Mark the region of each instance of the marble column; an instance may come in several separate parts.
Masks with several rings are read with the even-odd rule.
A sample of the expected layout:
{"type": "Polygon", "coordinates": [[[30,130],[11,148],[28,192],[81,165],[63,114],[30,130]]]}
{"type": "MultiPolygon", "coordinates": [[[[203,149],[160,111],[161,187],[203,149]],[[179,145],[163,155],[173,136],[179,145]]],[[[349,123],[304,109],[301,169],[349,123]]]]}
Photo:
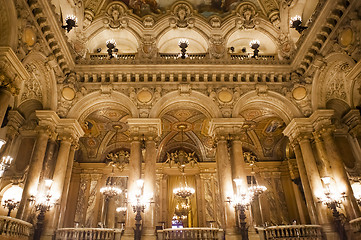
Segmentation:
{"type": "Polygon", "coordinates": [[[0,128],[2,124],[8,107],[11,99],[12,94],[8,91],[4,89],[0,90],[0,128]]]}
{"type": "Polygon", "coordinates": [[[248,189],[247,179],[247,176],[245,171],[246,167],[246,163],[245,163],[243,154],[242,143],[238,136],[234,136],[232,141],[230,154],[231,158],[232,179],[242,179],[242,184],[241,182],[242,188],[248,189]]]}
{"type": "Polygon", "coordinates": [[[346,212],[348,216],[351,220],[357,218],[361,216],[360,210],[353,193],[343,162],[338,149],[334,140],[331,128],[325,128],[320,131],[324,140],[329,161],[332,167],[332,171],[334,179],[340,191],[345,191],[346,197],[345,201],[342,203],[345,207],[346,212]]]}
{"type": "Polygon", "coordinates": [[[38,134],[33,153],[29,166],[27,177],[24,186],[22,197],[17,214],[17,218],[27,221],[30,211],[30,204],[29,199],[31,195],[36,195],[43,163],[49,137],[53,132],[51,128],[47,127],[39,127],[36,129],[38,132],[38,134]]]}
{"type": "Polygon", "coordinates": [[[321,168],[320,169],[320,176],[323,177],[327,176],[332,177],[332,175],[330,163],[328,159],[326,151],[323,140],[322,140],[321,136],[318,132],[314,132],[313,134],[315,141],[316,150],[319,158],[322,164],[321,168]]]}
{"type": "Polygon", "coordinates": [[[60,204],[60,209],[58,228],[64,227],[65,214],[70,184],[72,173],[73,166],[74,160],[75,152],[78,148],[78,145],[72,145],[70,151],[68,159],[67,168],[65,177],[64,181],[64,185],[63,189],[62,196],[60,204]]]}
{"type": "MultiPolygon", "coordinates": [[[[141,179],[142,156],[141,149],[141,140],[139,136],[134,134],[131,138],[130,156],[129,165],[128,189],[128,202],[130,202],[134,201],[137,188],[136,181],[140,179],[141,179]]],[[[135,213],[133,213],[133,210],[131,204],[128,204],[127,215],[125,234],[126,235],[132,235],[133,233],[133,229],[135,226],[135,213]]]]}
{"type": "Polygon", "coordinates": [[[107,228],[114,228],[115,226],[115,220],[116,208],[115,201],[114,197],[110,197],[112,198],[108,198],[107,203],[107,208],[106,221],[105,223],[107,228]]]}
{"type": "Polygon", "coordinates": [[[313,199],[313,196],[306,171],[305,165],[303,159],[301,151],[299,144],[295,143],[293,146],[294,151],[297,163],[299,173],[302,184],[303,189],[305,196],[306,203],[311,222],[313,224],[319,224],[317,216],[316,205],[313,199]]]}
{"type": "MultiPolygon", "coordinates": [[[[144,196],[148,197],[154,196],[156,189],[156,157],[157,155],[156,144],[154,140],[154,136],[150,136],[146,138],[145,149],[146,147],[145,158],[144,181],[145,181],[144,186],[144,196]]],[[[155,229],[155,212],[156,210],[154,204],[150,204],[145,210],[144,218],[144,222],[143,233],[149,235],[154,235],[155,229]]]]}
{"type": "Polygon", "coordinates": [[[235,210],[230,203],[227,203],[227,197],[233,197],[233,186],[231,165],[228,152],[227,141],[224,136],[220,136],[217,141],[216,156],[216,160],[219,182],[221,196],[221,200],[224,214],[223,227],[226,231],[226,234],[233,234],[235,230],[236,223],[235,214],[235,210]]]}
{"type": "MultiPolygon", "coordinates": [[[[314,203],[318,202],[318,194],[323,192],[323,187],[314,156],[310,140],[311,136],[309,133],[309,135],[305,134],[306,135],[299,136],[298,140],[302,154],[307,175],[310,186],[312,192],[314,203]]],[[[319,224],[327,224],[329,223],[327,215],[326,207],[319,202],[316,207],[319,224]]]]}

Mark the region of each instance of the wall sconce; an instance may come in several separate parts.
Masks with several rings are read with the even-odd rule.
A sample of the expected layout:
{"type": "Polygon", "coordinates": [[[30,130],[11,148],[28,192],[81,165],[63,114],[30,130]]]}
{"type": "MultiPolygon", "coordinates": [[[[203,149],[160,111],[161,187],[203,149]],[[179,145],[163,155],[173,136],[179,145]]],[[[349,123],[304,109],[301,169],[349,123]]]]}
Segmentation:
{"type": "Polygon", "coordinates": [[[308,28],[304,26],[301,26],[302,22],[302,20],[301,16],[297,15],[296,16],[291,18],[290,23],[290,28],[293,28],[301,34],[303,31],[304,30],[308,28]]]}
{"type": "Polygon", "coordinates": [[[6,169],[8,169],[10,167],[11,163],[13,160],[13,158],[9,156],[3,156],[1,161],[0,164],[0,178],[2,177],[6,169]]]}
{"type": "Polygon", "coordinates": [[[252,40],[250,43],[250,47],[254,50],[253,53],[252,59],[253,58],[258,58],[259,54],[259,50],[258,49],[260,46],[260,41],[258,40],[252,40]]]}
{"type": "Polygon", "coordinates": [[[177,56],[180,58],[184,59],[188,57],[188,54],[186,52],[187,50],[185,49],[189,46],[189,42],[188,39],[180,39],[178,43],[178,45],[181,49],[181,53],[177,56]]]}
{"type": "Polygon", "coordinates": [[[332,210],[332,213],[334,218],[337,231],[340,237],[340,239],[347,239],[346,231],[345,230],[340,217],[341,215],[337,209],[338,208],[340,208],[343,200],[346,196],[344,192],[340,193],[340,192],[335,191],[335,187],[331,188],[331,184],[332,180],[330,177],[323,177],[321,179],[324,185],[324,196],[320,198],[321,197],[318,198],[320,203],[321,202],[327,206],[328,208],[332,210]]]}
{"type": "Polygon", "coordinates": [[[118,49],[116,47],[116,41],[114,39],[110,39],[106,41],[106,47],[108,48],[107,51],[110,58],[110,59],[114,57],[114,55],[113,54],[118,52],[118,49]]]}
{"type": "Polygon", "coordinates": [[[61,27],[67,30],[68,33],[72,28],[77,27],[76,22],[77,24],[77,18],[73,15],[68,15],[65,19],[66,25],[64,25],[61,27]]]}
{"type": "Polygon", "coordinates": [[[37,196],[38,197],[32,196],[30,197],[30,201],[34,202],[35,210],[39,212],[38,216],[37,217],[37,222],[34,234],[34,240],[40,240],[41,235],[44,225],[45,213],[49,211],[57,202],[57,198],[56,200],[52,195],[51,191],[50,191],[53,181],[49,179],[50,180],[45,180],[46,194],[47,195],[43,195],[37,196]]]}

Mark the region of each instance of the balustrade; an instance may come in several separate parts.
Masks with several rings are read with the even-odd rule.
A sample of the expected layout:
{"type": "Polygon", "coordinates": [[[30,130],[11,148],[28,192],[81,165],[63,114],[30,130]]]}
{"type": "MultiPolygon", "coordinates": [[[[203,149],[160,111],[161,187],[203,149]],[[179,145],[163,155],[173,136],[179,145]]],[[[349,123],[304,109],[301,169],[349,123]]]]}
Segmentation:
{"type": "MultiPolygon", "coordinates": [[[[129,60],[134,60],[136,58],[136,54],[135,53],[131,53],[127,54],[128,53],[124,53],[122,54],[114,54],[114,59],[126,60],[131,59],[129,60]]],[[[90,60],[98,60],[109,59],[109,55],[106,53],[92,53],[88,56],[90,60]]]]}
{"type": "Polygon", "coordinates": [[[61,228],[63,229],[58,229],[56,232],[56,240],[119,240],[121,239],[122,229],[97,228],[61,228]]]}
{"type": "Polygon", "coordinates": [[[5,239],[3,240],[10,239],[25,240],[29,240],[32,234],[32,230],[33,228],[32,224],[29,223],[21,220],[10,217],[4,216],[0,216],[0,239],[5,239]]]}
{"type": "Polygon", "coordinates": [[[176,229],[170,229],[158,230],[157,232],[158,240],[163,240],[182,239],[187,239],[214,240],[223,240],[224,238],[224,233],[222,229],[214,228],[180,228],[176,229]]]}
{"type": "Polygon", "coordinates": [[[322,227],[318,225],[285,225],[281,226],[274,226],[263,228],[257,228],[260,234],[260,239],[263,240],[279,239],[286,240],[298,239],[309,240],[321,240],[323,239],[322,234],[322,227]]]}

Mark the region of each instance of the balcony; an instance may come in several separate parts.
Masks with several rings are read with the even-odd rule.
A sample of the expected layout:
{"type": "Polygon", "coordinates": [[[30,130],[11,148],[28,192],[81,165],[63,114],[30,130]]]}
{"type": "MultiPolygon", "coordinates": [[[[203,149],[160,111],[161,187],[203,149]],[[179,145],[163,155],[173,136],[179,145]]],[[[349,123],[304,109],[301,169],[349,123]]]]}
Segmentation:
{"type": "Polygon", "coordinates": [[[321,240],[323,239],[322,234],[322,227],[318,225],[284,225],[282,226],[274,226],[263,228],[256,228],[259,232],[261,240],[281,239],[288,240],[296,239],[311,240],[321,240]]]}
{"type": "Polygon", "coordinates": [[[122,230],[122,229],[99,228],[63,228],[57,230],[55,240],[93,240],[97,239],[106,240],[121,240],[122,230]]]}
{"type": "Polygon", "coordinates": [[[166,240],[187,239],[216,240],[223,240],[224,238],[224,232],[222,229],[214,228],[180,228],[178,229],[170,229],[158,230],[157,233],[158,240],[166,240]]]}
{"type": "Polygon", "coordinates": [[[20,240],[27,240],[31,239],[33,228],[32,224],[29,223],[21,220],[10,217],[4,216],[0,216],[0,239],[5,240],[15,240],[13,239],[20,240]]]}

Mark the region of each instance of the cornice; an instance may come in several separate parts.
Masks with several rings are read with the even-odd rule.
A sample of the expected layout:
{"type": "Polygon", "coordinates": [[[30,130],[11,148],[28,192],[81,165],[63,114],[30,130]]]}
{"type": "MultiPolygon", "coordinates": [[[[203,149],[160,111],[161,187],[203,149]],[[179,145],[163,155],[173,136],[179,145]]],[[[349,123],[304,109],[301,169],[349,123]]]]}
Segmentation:
{"type": "Polygon", "coordinates": [[[0,46],[0,61],[4,61],[7,64],[13,68],[13,74],[17,75],[21,80],[24,80],[29,78],[30,77],[29,74],[12,49],[11,47],[4,47],[0,46]]]}
{"type": "Polygon", "coordinates": [[[75,63],[71,54],[65,35],[60,27],[59,21],[55,18],[57,15],[53,10],[50,2],[46,0],[33,0],[28,2],[31,11],[40,27],[41,31],[43,34],[47,42],[49,47],[54,55],[58,63],[64,74],[69,74],[70,70],[74,68],[75,63]]]}
{"type": "Polygon", "coordinates": [[[332,0],[324,1],[324,6],[320,5],[321,9],[315,21],[312,23],[312,27],[305,31],[306,35],[302,35],[298,41],[300,45],[291,65],[299,74],[304,74],[310,66],[314,59],[321,51],[323,47],[327,42],[332,32],[337,28],[337,24],[341,22],[342,17],[347,15],[346,12],[351,8],[352,4],[356,1],[332,0]]]}

